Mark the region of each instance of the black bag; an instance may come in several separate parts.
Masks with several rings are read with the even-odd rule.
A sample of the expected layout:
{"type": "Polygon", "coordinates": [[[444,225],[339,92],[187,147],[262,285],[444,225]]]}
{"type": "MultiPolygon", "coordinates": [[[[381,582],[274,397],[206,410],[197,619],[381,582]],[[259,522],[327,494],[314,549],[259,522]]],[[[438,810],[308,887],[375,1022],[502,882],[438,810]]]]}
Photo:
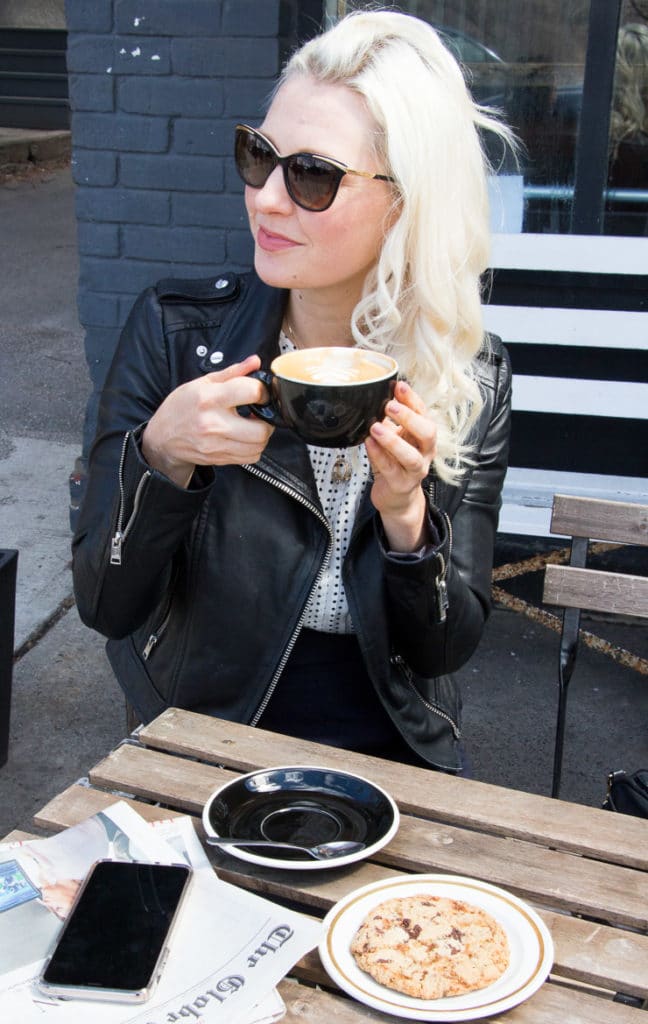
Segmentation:
{"type": "Polygon", "coordinates": [[[648,818],[648,769],[641,769],[631,774],[621,771],[611,772],[608,777],[608,790],[606,798],[603,804],[604,809],[615,811],[622,813],[648,818]]]}

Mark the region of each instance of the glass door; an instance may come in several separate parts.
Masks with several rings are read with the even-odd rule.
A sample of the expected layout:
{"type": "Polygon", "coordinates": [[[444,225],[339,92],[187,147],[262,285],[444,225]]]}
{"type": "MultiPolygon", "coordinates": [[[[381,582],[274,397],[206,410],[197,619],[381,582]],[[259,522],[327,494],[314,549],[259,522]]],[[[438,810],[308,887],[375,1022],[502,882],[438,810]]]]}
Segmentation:
{"type": "MultiPolygon", "coordinates": [[[[433,24],[462,63],[470,89],[478,102],[500,108],[522,143],[519,167],[502,166],[497,154],[490,154],[499,174],[521,177],[519,230],[538,233],[648,234],[648,0],[496,0],[406,0],[397,7],[433,24]]],[[[373,6],[361,0],[326,0],[329,22],[349,11],[373,6]]]]}

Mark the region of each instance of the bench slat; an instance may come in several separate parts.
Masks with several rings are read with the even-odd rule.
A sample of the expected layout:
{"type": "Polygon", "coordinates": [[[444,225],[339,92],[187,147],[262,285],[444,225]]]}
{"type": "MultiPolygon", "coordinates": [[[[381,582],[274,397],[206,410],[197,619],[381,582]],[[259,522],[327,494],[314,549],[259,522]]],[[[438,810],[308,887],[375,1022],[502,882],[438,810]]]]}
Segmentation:
{"type": "Polygon", "coordinates": [[[548,604],[626,616],[648,618],[648,577],[640,577],[618,573],[547,564],[545,574],[543,601],[548,604]]]}
{"type": "Polygon", "coordinates": [[[557,493],[554,497],[551,524],[552,533],[645,546],[648,545],[648,505],[619,501],[610,501],[557,493]]]}

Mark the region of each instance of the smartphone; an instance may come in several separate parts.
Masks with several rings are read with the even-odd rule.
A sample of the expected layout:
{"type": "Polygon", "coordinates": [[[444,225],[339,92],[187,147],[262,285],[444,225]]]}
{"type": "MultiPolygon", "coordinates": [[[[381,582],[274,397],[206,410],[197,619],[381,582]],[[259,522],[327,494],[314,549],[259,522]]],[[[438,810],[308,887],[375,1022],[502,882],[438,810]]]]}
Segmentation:
{"type": "Polygon", "coordinates": [[[193,870],[186,865],[168,865],[121,861],[100,860],[94,864],[79,891],[49,959],[39,979],[39,985],[44,994],[67,999],[79,998],[120,1002],[142,1002],[149,998],[162,970],[168,954],[169,938],[187,893],[193,870]]]}

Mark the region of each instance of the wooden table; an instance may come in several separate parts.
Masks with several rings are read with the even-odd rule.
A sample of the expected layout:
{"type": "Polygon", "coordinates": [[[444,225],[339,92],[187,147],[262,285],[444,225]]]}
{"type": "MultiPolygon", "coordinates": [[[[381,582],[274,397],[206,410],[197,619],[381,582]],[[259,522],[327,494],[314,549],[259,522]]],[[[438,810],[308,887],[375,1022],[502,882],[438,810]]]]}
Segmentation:
{"type": "MultiPolygon", "coordinates": [[[[172,708],[136,732],[91,770],[88,777],[51,800],[35,818],[35,824],[51,832],[75,824],[122,796],[147,819],[169,818],[169,812],[200,816],[203,804],[213,790],[242,772],[282,764],[328,765],[359,773],[391,792],[403,815],[396,838],[370,860],[333,870],[300,872],[274,870],[241,861],[208,847],[210,857],[221,878],[263,895],[297,902],[305,913],[321,917],[338,899],[364,884],[403,873],[439,872],[466,875],[501,886],[532,903],[547,924],[555,942],[555,963],[550,980],[526,1002],[489,1020],[520,1024],[648,1024],[647,1009],[612,1000],[616,992],[648,1001],[648,821],[445,775],[309,743],[172,708]]],[[[348,1024],[369,1020],[396,1021],[345,996],[330,982],[315,951],[296,966],[294,974],[279,986],[288,1008],[287,1024],[348,1024]]]]}

